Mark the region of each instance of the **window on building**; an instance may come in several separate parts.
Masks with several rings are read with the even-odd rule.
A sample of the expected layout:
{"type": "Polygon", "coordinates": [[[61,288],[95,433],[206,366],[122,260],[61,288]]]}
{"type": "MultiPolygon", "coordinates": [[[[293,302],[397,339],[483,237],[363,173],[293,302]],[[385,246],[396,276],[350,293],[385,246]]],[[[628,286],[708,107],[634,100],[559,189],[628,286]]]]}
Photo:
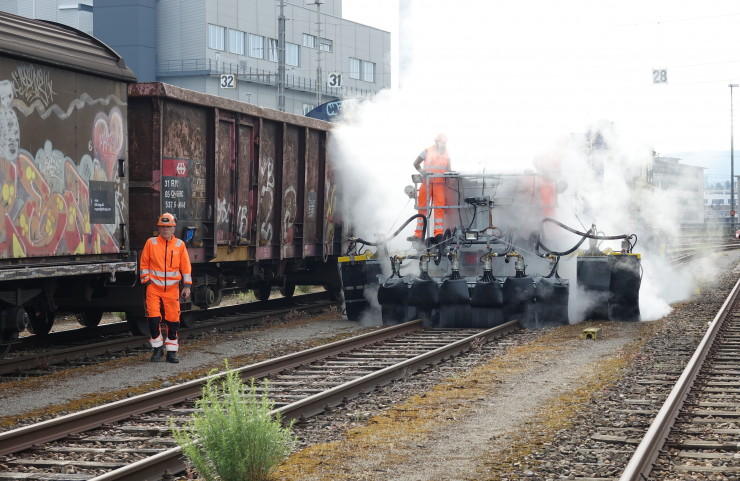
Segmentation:
{"type": "Polygon", "coordinates": [[[350,78],[355,79],[359,79],[360,77],[360,69],[361,61],[357,59],[351,58],[349,60],[349,72],[350,78]]]}
{"type": "Polygon", "coordinates": [[[268,38],[268,60],[276,62],[279,60],[279,43],[277,39],[268,38]]]}
{"type": "Polygon", "coordinates": [[[304,103],[303,106],[303,115],[306,115],[315,108],[315,105],[311,104],[304,103]]]}
{"type": "Polygon", "coordinates": [[[724,203],[724,199],[712,199],[712,204],[715,205],[723,205],[724,203]]]}
{"type": "Polygon", "coordinates": [[[250,33],[248,37],[249,41],[249,54],[251,57],[263,59],[264,57],[264,37],[251,34],[250,33]]]}
{"type": "Polygon", "coordinates": [[[225,27],[208,24],[208,30],[209,48],[220,50],[225,50],[225,27]]]}
{"type": "Polygon", "coordinates": [[[328,39],[323,39],[322,37],[320,47],[322,51],[331,52],[329,53],[333,52],[333,41],[328,39]]]}
{"type": "Polygon", "coordinates": [[[315,48],[316,46],[316,37],[312,35],[304,34],[303,35],[303,46],[306,47],[311,48],[315,48]]]}
{"type": "Polygon", "coordinates": [[[229,36],[229,52],[238,54],[243,55],[245,50],[245,32],[230,29],[228,30],[229,36]]]}
{"type": "Polygon", "coordinates": [[[294,66],[300,66],[300,46],[296,44],[286,43],[286,64],[294,66]]]}
{"type": "Polygon", "coordinates": [[[363,80],[369,82],[375,82],[375,63],[369,62],[363,62],[363,80]]]}
{"type": "Polygon", "coordinates": [[[704,204],[708,204],[708,199],[704,199],[704,204]]]}

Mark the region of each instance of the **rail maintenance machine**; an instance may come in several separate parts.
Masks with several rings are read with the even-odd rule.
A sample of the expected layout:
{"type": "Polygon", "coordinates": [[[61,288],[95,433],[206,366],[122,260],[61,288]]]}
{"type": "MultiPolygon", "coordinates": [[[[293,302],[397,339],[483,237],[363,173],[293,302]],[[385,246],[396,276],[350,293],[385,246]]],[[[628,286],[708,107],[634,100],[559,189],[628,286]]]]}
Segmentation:
{"type": "Polygon", "coordinates": [[[522,327],[535,328],[562,325],[589,319],[598,320],[640,321],[639,292],[642,274],[640,254],[634,253],[636,235],[603,235],[594,225],[586,232],[575,230],[552,218],[556,208],[557,196],[568,188],[566,181],[555,181],[546,176],[526,170],[523,174],[469,174],[453,172],[412,176],[415,185],[406,187],[406,194],[415,199],[422,181],[428,185],[437,177],[444,177],[445,204],[428,207],[414,206],[423,213],[412,216],[389,238],[380,235],[373,241],[349,236],[346,255],[339,258],[347,317],[357,321],[377,303],[384,326],[422,318],[426,328],[491,328],[518,318],[522,327]],[[569,319],[571,282],[559,276],[560,261],[577,256],[577,295],[584,319],[569,319]],[[390,252],[389,244],[408,224],[418,219],[423,221],[423,234],[407,251],[390,252]],[[426,235],[434,211],[444,211],[444,234],[433,236],[426,235]],[[573,247],[560,252],[546,246],[551,243],[564,244],[566,231],[581,237],[573,247]],[[621,241],[621,248],[600,250],[601,241],[621,241]],[[587,239],[589,249],[580,249],[587,239]]]}

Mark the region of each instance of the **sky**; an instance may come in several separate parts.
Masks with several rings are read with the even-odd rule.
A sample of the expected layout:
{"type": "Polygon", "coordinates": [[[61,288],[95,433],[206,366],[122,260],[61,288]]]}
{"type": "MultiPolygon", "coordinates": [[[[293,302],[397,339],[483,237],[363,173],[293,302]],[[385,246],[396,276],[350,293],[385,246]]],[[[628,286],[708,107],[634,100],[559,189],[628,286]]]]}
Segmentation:
{"type": "MultiPolygon", "coordinates": [[[[740,83],[740,3],[727,1],[623,1],[619,2],[563,1],[496,2],[488,0],[414,0],[414,87],[423,98],[449,112],[458,104],[465,122],[485,126],[487,144],[504,155],[533,155],[559,136],[573,132],[583,132],[589,123],[601,119],[612,120],[623,135],[652,146],[659,153],[710,150],[730,150],[730,83],[740,83]],[[653,85],[652,69],[667,68],[668,85],[653,85]]],[[[398,0],[343,0],[343,17],[391,32],[393,82],[398,81],[398,0]]],[[[740,101],[740,89],[735,89],[735,99],[740,101]]]]}

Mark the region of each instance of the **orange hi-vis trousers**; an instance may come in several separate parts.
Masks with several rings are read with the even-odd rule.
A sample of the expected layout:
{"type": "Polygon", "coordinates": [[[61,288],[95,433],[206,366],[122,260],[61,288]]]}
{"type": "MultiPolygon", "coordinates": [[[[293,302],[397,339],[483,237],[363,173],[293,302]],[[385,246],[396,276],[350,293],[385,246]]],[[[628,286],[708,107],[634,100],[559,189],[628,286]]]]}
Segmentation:
{"type": "MultiPolygon", "coordinates": [[[[445,209],[433,209],[434,221],[433,226],[430,218],[427,219],[428,231],[428,235],[442,235],[444,228],[444,221],[445,209]]],[[[435,182],[430,184],[430,201],[432,206],[445,206],[445,201],[444,184],[435,182]]],[[[422,182],[419,190],[418,199],[418,205],[426,208],[427,196],[426,182],[422,182]]],[[[422,237],[423,220],[417,217],[417,226],[414,235],[418,238],[422,237]]],[[[427,209],[421,209],[417,212],[427,216],[427,209]]]]}
{"type": "Polygon", "coordinates": [[[153,348],[161,347],[164,344],[166,351],[177,351],[179,347],[179,343],[177,333],[180,323],[179,285],[169,286],[165,292],[164,288],[150,283],[146,290],[146,301],[148,322],[151,336],[150,342],[153,348]],[[164,321],[166,328],[166,340],[162,334],[160,327],[162,306],[164,309],[164,321]]]}

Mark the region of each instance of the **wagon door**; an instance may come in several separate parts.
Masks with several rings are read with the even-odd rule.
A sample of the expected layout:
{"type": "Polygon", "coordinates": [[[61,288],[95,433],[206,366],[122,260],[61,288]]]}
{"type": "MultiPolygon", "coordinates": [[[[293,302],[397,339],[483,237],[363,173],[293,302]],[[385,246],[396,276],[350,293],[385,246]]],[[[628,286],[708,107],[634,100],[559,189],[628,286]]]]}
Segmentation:
{"type": "Polygon", "coordinates": [[[251,154],[253,150],[253,125],[248,122],[242,121],[237,125],[238,135],[238,146],[236,163],[237,169],[235,174],[236,194],[236,203],[235,210],[236,214],[235,223],[235,234],[238,244],[245,244],[251,242],[251,231],[249,217],[250,211],[249,196],[250,192],[251,154]]]}
{"type": "Polygon", "coordinates": [[[321,143],[320,139],[324,132],[308,129],[306,148],[305,187],[305,197],[303,231],[303,239],[304,243],[303,252],[304,257],[320,256],[323,251],[321,245],[323,233],[321,231],[321,215],[323,211],[322,207],[323,181],[323,165],[319,151],[321,143]]]}
{"type": "Polygon", "coordinates": [[[216,141],[216,164],[215,168],[216,174],[215,183],[216,203],[215,201],[216,221],[215,225],[216,245],[231,244],[235,241],[234,236],[235,180],[233,173],[236,169],[235,126],[233,119],[217,118],[216,141]]]}
{"type": "Polygon", "coordinates": [[[306,130],[296,126],[284,124],[283,153],[281,224],[281,259],[300,257],[303,240],[303,227],[305,151],[305,140],[306,130]]]}
{"type": "Polygon", "coordinates": [[[260,140],[257,192],[258,203],[257,222],[257,259],[270,259],[277,256],[273,251],[273,245],[279,245],[280,229],[279,217],[280,213],[279,207],[280,203],[276,198],[280,191],[282,162],[282,130],[277,123],[260,119],[260,140]]]}

